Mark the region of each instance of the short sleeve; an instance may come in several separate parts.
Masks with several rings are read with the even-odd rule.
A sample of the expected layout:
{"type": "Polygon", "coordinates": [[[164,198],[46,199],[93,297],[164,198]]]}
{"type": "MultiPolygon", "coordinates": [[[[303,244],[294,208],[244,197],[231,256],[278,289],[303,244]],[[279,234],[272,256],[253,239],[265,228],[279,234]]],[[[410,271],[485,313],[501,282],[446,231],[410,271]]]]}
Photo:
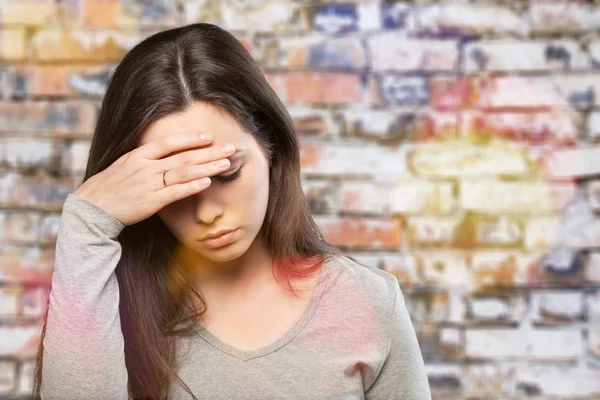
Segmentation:
{"type": "Polygon", "coordinates": [[[431,400],[431,394],[423,359],[417,339],[398,281],[394,278],[393,289],[394,296],[388,329],[388,351],[386,359],[377,377],[371,387],[365,391],[365,400],[390,400],[394,399],[411,400],[431,400]]]}

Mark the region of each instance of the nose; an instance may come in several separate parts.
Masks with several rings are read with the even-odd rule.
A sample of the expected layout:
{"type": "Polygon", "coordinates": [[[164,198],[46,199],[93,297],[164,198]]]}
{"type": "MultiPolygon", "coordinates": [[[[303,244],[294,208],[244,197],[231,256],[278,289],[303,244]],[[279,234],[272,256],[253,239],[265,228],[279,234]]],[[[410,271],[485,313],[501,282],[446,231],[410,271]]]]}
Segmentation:
{"type": "Polygon", "coordinates": [[[196,223],[209,225],[217,218],[223,215],[224,210],[223,206],[217,197],[208,192],[210,187],[195,195],[195,200],[196,200],[194,212],[194,219],[196,223]]]}

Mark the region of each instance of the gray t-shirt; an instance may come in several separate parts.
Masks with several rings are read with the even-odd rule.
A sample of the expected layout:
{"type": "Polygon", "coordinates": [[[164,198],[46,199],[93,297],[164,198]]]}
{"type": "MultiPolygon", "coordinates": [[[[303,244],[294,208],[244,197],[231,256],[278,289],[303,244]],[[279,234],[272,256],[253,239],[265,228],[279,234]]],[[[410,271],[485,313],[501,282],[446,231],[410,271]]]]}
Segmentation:
{"type": "MultiPolygon", "coordinates": [[[[225,343],[198,324],[197,336],[178,339],[177,352],[181,365],[178,374],[198,399],[311,399],[330,400],[371,399],[432,399],[419,346],[396,276],[380,269],[362,265],[344,256],[336,256],[321,268],[316,286],[306,310],[290,330],[273,343],[255,351],[243,351],[225,343]]],[[[41,389],[42,399],[128,399],[127,374],[119,312],[119,287],[114,271],[121,255],[121,247],[117,237],[125,226],[102,209],[70,193],[64,205],[58,233],[45,339],[41,389]]],[[[190,395],[175,382],[171,392],[171,399],[191,399],[190,395]]]]}

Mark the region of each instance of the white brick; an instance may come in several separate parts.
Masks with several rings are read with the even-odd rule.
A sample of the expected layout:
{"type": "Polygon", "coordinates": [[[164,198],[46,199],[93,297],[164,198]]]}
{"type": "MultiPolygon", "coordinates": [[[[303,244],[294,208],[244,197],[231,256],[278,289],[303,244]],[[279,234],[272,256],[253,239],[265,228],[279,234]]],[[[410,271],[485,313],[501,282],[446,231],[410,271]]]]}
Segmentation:
{"type": "Polygon", "coordinates": [[[16,366],[14,361],[8,360],[0,361],[0,395],[11,393],[14,389],[16,385],[16,366]]]}
{"type": "Polygon", "coordinates": [[[17,287],[3,286],[5,287],[0,287],[0,317],[16,317],[19,311],[19,306],[21,291],[21,289],[17,287]]]}
{"type": "Polygon", "coordinates": [[[467,44],[465,50],[466,68],[467,72],[484,71],[539,71],[573,69],[589,69],[589,56],[583,52],[576,41],[567,40],[545,41],[516,41],[512,39],[498,39],[496,40],[478,41],[467,44]],[[556,52],[558,59],[549,58],[548,53],[556,52]]]}
{"type": "Polygon", "coordinates": [[[534,388],[537,393],[541,396],[561,396],[562,399],[575,399],[575,396],[591,396],[584,399],[597,399],[600,394],[600,379],[598,379],[598,371],[589,369],[584,366],[575,367],[567,365],[534,365],[522,364],[517,367],[517,387],[527,387],[534,388]]]}
{"type": "Polygon", "coordinates": [[[560,322],[564,323],[583,318],[583,310],[584,302],[583,293],[571,291],[549,291],[543,290],[530,292],[532,313],[531,316],[534,321],[544,323],[555,323],[560,322]]]}
{"type": "Polygon", "coordinates": [[[372,69],[377,72],[394,70],[403,71],[418,71],[425,70],[438,71],[442,70],[447,71],[452,71],[457,69],[458,65],[458,42],[450,40],[416,39],[406,38],[403,32],[393,31],[369,37],[367,40],[372,59],[372,69]]]}
{"type": "Polygon", "coordinates": [[[489,212],[520,212],[543,213],[560,211],[573,200],[576,188],[574,184],[566,183],[551,184],[543,182],[506,182],[487,180],[465,181],[461,183],[460,192],[460,200],[462,208],[466,210],[489,212]]]}
{"type": "Polygon", "coordinates": [[[528,352],[528,341],[523,339],[523,331],[515,329],[466,329],[465,333],[466,341],[465,351],[468,358],[478,359],[483,358],[503,359],[515,357],[524,358],[528,352]]]}

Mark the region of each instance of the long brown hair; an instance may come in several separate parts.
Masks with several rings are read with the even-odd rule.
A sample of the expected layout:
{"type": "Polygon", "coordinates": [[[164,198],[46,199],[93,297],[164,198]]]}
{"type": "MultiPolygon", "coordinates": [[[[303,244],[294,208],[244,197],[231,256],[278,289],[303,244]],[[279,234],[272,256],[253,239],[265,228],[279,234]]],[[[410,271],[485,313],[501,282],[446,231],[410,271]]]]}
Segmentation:
{"type": "MultiPolygon", "coordinates": [[[[156,120],[169,114],[182,111],[194,101],[204,101],[231,114],[264,148],[272,163],[267,211],[261,231],[268,249],[274,260],[274,276],[281,278],[295,294],[290,282],[293,277],[305,277],[316,271],[325,262],[340,251],[326,242],[312,216],[301,186],[299,147],[292,121],[284,105],[269,85],[254,59],[233,35],[217,26],[205,23],[198,23],[160,32],[143,40],[127,53],[111,75],[99,114],[82,183],[109,166],[126,153],[136,148],[145,129],[156,120]]],[[[185,271],[174,262],[179,243],[156,214],[138,223],[125,227],[118,238],[122,248],[122,256],[115,269],[120,289],[119,311],[125,346],[125,358],[129,379],[129,389],[134,398],[168,398],[170,383],[174,378],[193,396],[189,388],[177,375],[176,338],[180,335],[189,335],[206,308],[202,295],[190,283],[185,271]]],[[[38,350],[33,395],[39,397],[42,375],[43,338],[46,334],[47,309],[38,350]]]]}

